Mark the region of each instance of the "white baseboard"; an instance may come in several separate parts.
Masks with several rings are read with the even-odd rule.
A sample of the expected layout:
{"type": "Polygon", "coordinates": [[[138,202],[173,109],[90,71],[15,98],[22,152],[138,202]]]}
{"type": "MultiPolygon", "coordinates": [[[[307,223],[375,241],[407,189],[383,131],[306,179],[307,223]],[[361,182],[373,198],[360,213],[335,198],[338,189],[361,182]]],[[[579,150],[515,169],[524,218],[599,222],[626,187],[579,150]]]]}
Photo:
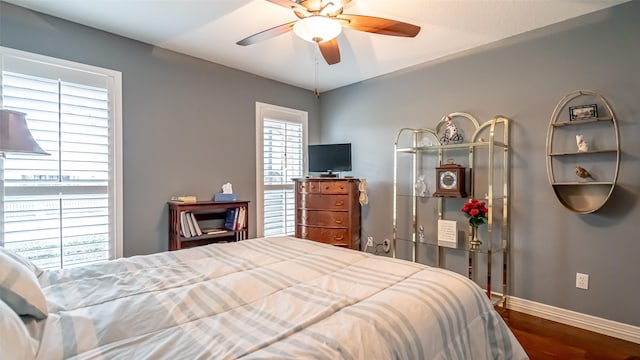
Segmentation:
{"type": "Polygon", "coordinates": [[[593,316],[543,304],[520,298],[509,296],[507,303],[509,309],[572,326],[617,338],[628,341],[640,344],[640,327],[630,325],[593,316]]]}

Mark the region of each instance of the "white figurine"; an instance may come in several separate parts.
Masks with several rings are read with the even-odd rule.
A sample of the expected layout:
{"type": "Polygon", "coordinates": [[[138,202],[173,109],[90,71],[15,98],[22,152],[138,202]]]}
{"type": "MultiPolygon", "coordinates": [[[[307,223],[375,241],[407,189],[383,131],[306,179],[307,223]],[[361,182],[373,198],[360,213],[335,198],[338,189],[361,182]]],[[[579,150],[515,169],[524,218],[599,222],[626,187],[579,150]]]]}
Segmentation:
{"type": "Polygon", "coordinates": [[[423,136],[417,143],[418,147],[429,147],[433,145],[433,142],[428,138],[423,136]]]}
{"type": "Polygon", "coordinates": [[[458,132],[457,125],[452,121],[452,117],[447,115],[445,131],[445,136],[450,140],[454,139],[458,132]]]}
{"type": "Polygon", "coordinates": [[[445,145],[450,143],[457,144],[463,142],[463,137],[459,134],[457,125],[453,121],[452,116],[447,116],[445,120],[445,130],[442,137],[440,139],[441,144],[445,145]]]}
{"type": "Polygon", "coordinates": [[[420,175],[416,181],[415,186],[415,188],[416,196],[423,197],[426,193],[427,187],[424,181],[424,176],[420,175]]]}
{"type": "Polygon", "coordinates": [[[228,182],[222,185],[222,193],[225,194],[231,194],[233,193],[232,188],[232,184],[228,182]]]}
{"type": "Polygon", "coordinates": [[[578,134],[577,136],[576,134],[576,141],[578,149],[578,152],[587,152],[588,150],[588,145],[586,141],[585,142],[584,137],[582,134],[578,134]]]}

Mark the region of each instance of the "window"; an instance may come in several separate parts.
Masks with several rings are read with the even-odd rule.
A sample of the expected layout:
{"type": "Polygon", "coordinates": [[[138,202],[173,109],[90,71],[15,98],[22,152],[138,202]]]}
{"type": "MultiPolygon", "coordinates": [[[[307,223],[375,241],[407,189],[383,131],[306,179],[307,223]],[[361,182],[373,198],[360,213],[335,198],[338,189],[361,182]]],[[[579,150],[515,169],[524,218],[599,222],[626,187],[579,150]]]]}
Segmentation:
{"type": "Polygon", "coordinates": [[[121,74],[117,72],[11,50],[0,48],[2,58],[1,87],[1,108],[19,111],[27,114],[27,123],[34,138],[49,155],[6,154],[2,184],[4,191],[4,205],[2,209],[3,228],[0,237],[0,244],[19,253],[43,268],[62,268],[122,257],[121,235],[120,94],[121,74]]]}
{"type": "Polygon", "coordinates": [[[257,199],[257,232],[259,236],[293,235],[295,231],[295,186],[292,179],[304,176],[307,138],[307,112],[260,103],[256,103],[257,133],[258,144],[257,149],[257,178],[262,180],[258,182],[257,199]]]}

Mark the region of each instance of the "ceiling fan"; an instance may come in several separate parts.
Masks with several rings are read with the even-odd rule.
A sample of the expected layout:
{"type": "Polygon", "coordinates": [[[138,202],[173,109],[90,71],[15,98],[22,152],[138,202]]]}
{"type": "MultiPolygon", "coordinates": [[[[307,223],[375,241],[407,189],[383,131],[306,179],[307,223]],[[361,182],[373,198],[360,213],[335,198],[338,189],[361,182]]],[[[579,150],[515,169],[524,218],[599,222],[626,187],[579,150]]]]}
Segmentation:
{"type": "Polygon", "coordinates": [[[372,33],[404,37],[414,37],[420,32],[420,27],[415,25],[385,18],[350,14],[343,14],[343,7],[352,0],[266,0],[277,5],[292,9],[299,20],[280,25],[263,31],[250,36],[236,43],[243,46],[254,44],[288,32],[293,30],[295,34],[304,39],[318,44],[320,52],[328,64],[332,65],[340,62],[340,52],[336,37],[340,34],[342,27],[350,29],[372,33]]]}

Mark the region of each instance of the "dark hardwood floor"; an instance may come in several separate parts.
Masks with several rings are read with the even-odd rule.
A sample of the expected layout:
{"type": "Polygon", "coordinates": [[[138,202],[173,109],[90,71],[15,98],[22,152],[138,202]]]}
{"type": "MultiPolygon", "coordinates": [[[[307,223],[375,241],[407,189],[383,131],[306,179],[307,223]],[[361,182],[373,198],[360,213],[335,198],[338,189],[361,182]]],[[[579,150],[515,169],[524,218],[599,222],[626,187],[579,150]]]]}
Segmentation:
{"type": "Polygon", "coordinates": [[[532,360],[560,359],[567,360],[573,359],[640,360],[640,345],[608,336],[581,329],[510,310],[498,309],[498,311],[532,360]]]}

